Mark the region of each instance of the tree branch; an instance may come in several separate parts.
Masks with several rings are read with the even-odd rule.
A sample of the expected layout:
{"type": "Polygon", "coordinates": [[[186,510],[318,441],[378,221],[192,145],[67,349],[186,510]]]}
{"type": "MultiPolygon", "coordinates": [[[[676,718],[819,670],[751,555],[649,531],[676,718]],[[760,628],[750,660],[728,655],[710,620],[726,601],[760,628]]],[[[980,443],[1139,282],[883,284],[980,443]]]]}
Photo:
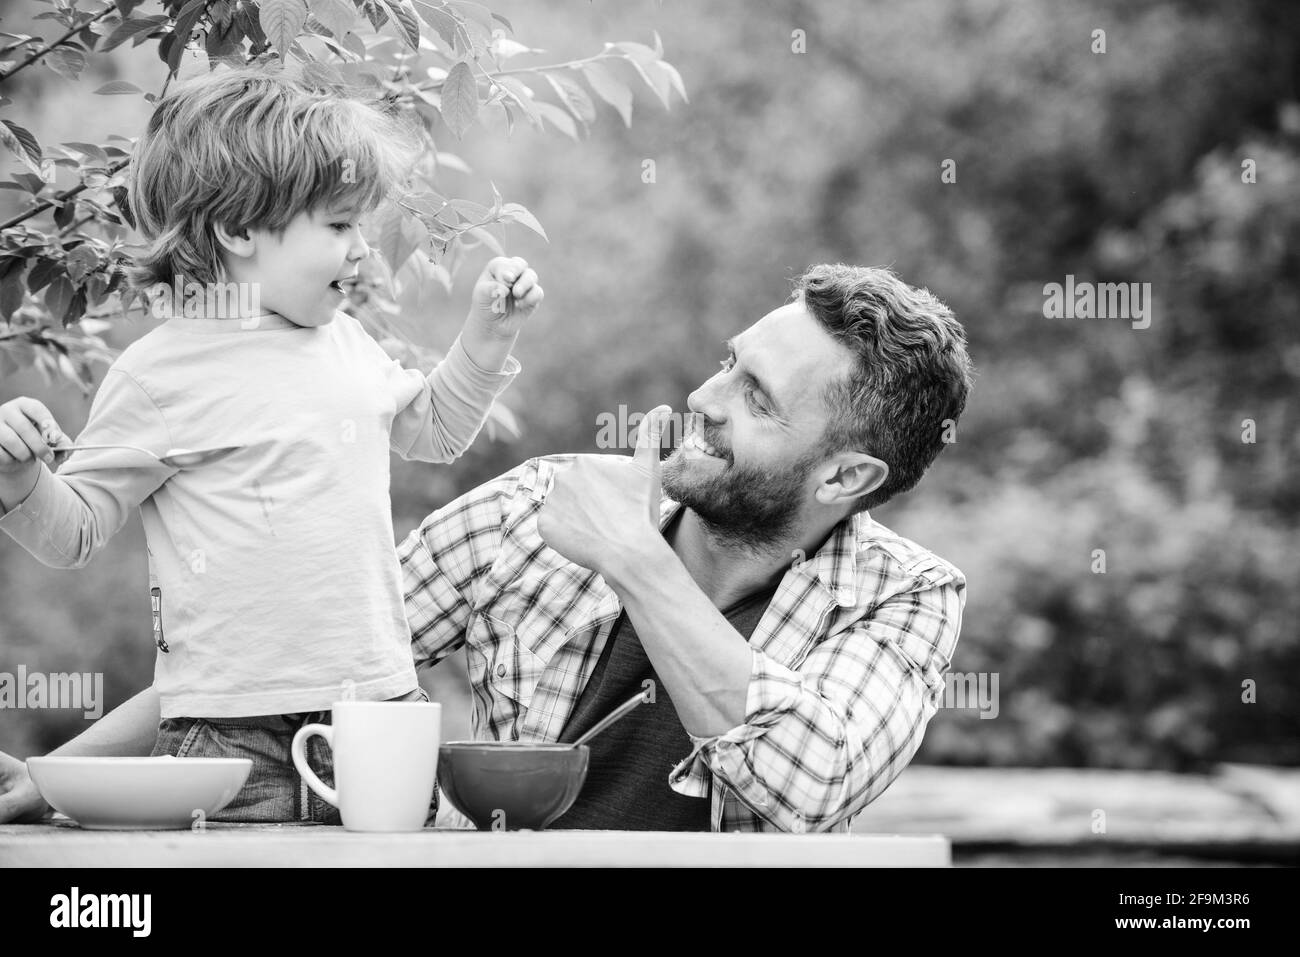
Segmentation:
{"type": "Polygon", "coordinates": [[[71,29],[57,40],[33,54],[4,75],[0,77],[0,85],[22,70],[36,62],[54,49],[65,43],[78,33],[112,13],[116,10],[115,4],[110,3],[107,8],[71,29]]]}
{"type": "MultiPolygon", "coordinates": [[[[46,200],[29,210],[14,217],[0,225],[0,230],[8,229],[29,219],[54,206],[56,202],[62,202],[79,194],[89,187],[84,183],[58,194],[51,200],[46,200]]],[[[125,168],[130,160],[122,160],[107,170],[109,177],[125,168]]]]}

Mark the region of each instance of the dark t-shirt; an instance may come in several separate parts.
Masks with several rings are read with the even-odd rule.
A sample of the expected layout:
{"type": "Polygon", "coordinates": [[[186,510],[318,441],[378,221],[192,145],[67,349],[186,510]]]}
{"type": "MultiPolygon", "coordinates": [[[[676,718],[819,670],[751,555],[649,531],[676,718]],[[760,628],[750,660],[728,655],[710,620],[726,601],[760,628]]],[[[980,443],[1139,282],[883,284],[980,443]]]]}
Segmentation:
{"type": "MultiPolygon", "coordinates": [[[[617,621],[594,670],[558,740],[571,743],[617,707],[644,689],[646,678],[655,681],[655,702],[642,704],[591,741],[588,776],[576,803],[549,828],[681,831],[709,831],[711,800],[680,795],[667,784],[671,769],[690,754],[693,747],[667,691],[654,670],[625,611],[617,621]]],[[[746,640],[752,635],[774,594],[776,586],[750,596],[723,613],[746,640]]]]}

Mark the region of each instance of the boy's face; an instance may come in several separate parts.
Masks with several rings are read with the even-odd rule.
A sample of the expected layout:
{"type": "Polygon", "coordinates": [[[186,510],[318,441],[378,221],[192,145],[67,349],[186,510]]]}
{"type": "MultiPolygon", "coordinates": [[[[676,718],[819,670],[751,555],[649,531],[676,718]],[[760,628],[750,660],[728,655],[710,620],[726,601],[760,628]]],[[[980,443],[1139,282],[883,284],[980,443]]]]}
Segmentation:
{"type": "Polygon", "coordinates": [[[356,276],[360,261],[369,255],[369,248],[360,233],[360,211],[354,210],[322,209],[298,214],[290,223],[282,236],[256,229],[248,230],[256,245],[247,270],[260,287],[260,305],[265,310],[277,313],[299,326],[314,327],[329,323],[346,298],[339,282],[356,276]]]}

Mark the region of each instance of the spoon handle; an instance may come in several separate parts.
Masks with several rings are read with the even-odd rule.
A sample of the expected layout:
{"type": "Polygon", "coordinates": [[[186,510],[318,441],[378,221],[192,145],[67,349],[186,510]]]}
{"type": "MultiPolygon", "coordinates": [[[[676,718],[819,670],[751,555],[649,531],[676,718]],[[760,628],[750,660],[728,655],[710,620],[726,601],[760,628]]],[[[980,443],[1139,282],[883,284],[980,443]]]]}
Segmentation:
{"type": "Polygon", "coordinates": [[[647,692],[642,692],[625,702],[577,739],[573,744],[575,748],[585,743],[623,717],[640,704],[647,700],[647,692]]]}
{"type": "Polygon", "coordinates": [[[144,449],[136,446],[118,444],[98,445],[90,444],[92,445],[70,445],[50,446],[51,451],[60,453],[84,450],[121,449],[128,449],[146,454],[153,458],[158,458],[155,454],[144,449]]]}

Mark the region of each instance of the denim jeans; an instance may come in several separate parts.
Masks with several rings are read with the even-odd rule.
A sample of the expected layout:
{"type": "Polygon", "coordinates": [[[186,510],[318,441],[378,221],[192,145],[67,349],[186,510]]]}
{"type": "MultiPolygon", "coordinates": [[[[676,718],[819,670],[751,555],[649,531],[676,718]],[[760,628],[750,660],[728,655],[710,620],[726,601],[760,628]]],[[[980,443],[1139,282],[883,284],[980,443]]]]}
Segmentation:
{"type": "MultiPolygon", "coordinates": [[[[305,822],[341,825],[339,811],[312,791],[296,770],[291,757],[291,743],[298,729],[309,723],[330,724],[332,712],[326,711],[234,718],[205,718],[183,717],[162,719],[152,754],[184,757],[250,758],[254,764],[244,787],[226,807],[209,818],[215,822],[262,823],[305,822]]],[[[332,756],[327,742],[315,734],[307,740],[306,753],[309,765],[325,785],[334,787],[332,756]]],[[[425,691],[418,688],[394,701],[428,701],[425,691]]],[[[427,821],[430,826],[436,813],[436,797],[427,821]]]]}

